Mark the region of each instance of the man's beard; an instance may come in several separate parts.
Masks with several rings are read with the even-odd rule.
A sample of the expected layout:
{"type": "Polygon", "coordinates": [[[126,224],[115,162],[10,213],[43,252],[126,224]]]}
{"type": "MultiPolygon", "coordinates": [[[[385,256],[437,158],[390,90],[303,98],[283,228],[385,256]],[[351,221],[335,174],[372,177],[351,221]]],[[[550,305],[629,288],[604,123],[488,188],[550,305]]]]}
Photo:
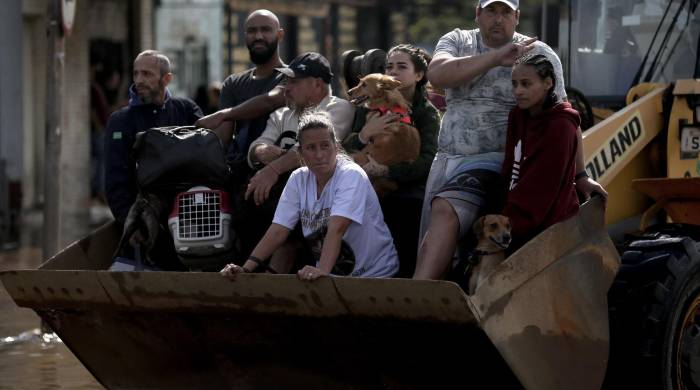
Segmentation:
{"type": "Polygon", "coordinates": [[[278,46],[278,39],[268,43],[262,40],[254,41],[247,45],[249,52],[251,62],[257,65],[263,64],[267,62],[272,58],[276,51],[278,46]],[[261,43],[265,46],[265,50],[261,52],[255,51],[253,46],[257,43],[261,43]]]}
{"type": "Polygon", "coordinates": [[[137,93],[142,102],[146,104],[152,104],[158,99],[165,88],[165,86],[161,79],[159,80],[157,89],[153,89],[145,85],[145,90],[139,91],[137,88],[137,93]]]}

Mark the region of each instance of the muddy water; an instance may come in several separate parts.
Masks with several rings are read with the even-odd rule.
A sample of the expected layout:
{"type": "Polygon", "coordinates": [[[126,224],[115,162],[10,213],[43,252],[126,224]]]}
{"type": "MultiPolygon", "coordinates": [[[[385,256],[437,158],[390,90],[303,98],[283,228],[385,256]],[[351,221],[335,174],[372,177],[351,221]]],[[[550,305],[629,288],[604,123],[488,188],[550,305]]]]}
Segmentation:
{"type": "MultiPolygon", "coordinates": [[[[0,284],[0,390],[11,389],[104,389],[59,339],[53,333],[43,333],[39,330],[40,322],[38,316],[31,310],[17,307],[0,284]]],[[[40,264],[41,250],[32,248],[24,248],[0,253],[0,270],[36,268],[40,264]]]]}

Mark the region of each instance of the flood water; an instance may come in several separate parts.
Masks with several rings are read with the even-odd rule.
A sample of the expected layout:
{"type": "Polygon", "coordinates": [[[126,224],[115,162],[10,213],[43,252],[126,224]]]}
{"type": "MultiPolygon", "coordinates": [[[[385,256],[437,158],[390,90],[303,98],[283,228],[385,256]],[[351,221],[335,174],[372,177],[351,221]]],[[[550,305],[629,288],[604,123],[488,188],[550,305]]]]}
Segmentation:
{"type": "MultiPolygon", "coordinates": [[[[39,317],[30,309],[19,308],[0,284],[0,390],[11,389],[29,389],[33,390],[54,389],[104,389],[85,368],[54,333],[41,333],[39,317]]],[[[0,252],[0,271],[15,269],[34,269],[41,263],[41,250],[37,248],[22,248],[16,250],[0,252]]]]}

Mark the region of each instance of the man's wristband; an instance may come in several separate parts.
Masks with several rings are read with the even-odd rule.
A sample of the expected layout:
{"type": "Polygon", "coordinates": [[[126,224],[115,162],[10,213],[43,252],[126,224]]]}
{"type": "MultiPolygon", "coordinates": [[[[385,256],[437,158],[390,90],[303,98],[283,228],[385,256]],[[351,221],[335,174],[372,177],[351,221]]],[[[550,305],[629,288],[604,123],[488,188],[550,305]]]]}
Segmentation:
{"type": "Polygon", "coordinates": [[[577,173],[576,173],[575,177],[575,181],[577,181],[582,178],[588,178],[589,176],[586,170],[585,169],[581,171],[577,173]]]}

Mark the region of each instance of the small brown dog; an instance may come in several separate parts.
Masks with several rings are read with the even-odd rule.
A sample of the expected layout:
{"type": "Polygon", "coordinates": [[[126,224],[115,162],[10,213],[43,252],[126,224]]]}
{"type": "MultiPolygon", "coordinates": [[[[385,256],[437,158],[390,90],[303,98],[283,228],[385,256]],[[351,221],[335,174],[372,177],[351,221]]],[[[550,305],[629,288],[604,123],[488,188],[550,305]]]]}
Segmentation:
{"type": "Polygon", "coordinates": [[[478,286],[505,258],[504,252],[510,243],[511,239],[511,226],[509,218],[502,215],[488,214],[478,219],[473,225],[473,230],[477,238],[477,244],[474,255],[474,261],[468,283],[469,295],[473,294],[478,286]]]}
{"type": "MultiPolygon", "coordinates": [[[[361,78],[359,84],[348,91],[352,103],[365,106],[370,112],[379,111],[382,115],[387,112],[401,113],[402,117],[399,121],[393,122],[391,130],[367,140],[368,144],[361,151],[351,154],[356,163],[363,165],[369,161],[367,155],[371,156],[377,162],[384,165],[392,165],[397,163],[414,161],[418,157],[420,150],[420,136],[417,129],[411,125],[411,121],[409,116],[410,106],[398,89],[402,83],[389,76],[378,73],[374,73],[361,78]]],[[[375,189],[380,196],[399,188],[396,183],[388,179],[383,178],[373,181],[375,189]]]]}

